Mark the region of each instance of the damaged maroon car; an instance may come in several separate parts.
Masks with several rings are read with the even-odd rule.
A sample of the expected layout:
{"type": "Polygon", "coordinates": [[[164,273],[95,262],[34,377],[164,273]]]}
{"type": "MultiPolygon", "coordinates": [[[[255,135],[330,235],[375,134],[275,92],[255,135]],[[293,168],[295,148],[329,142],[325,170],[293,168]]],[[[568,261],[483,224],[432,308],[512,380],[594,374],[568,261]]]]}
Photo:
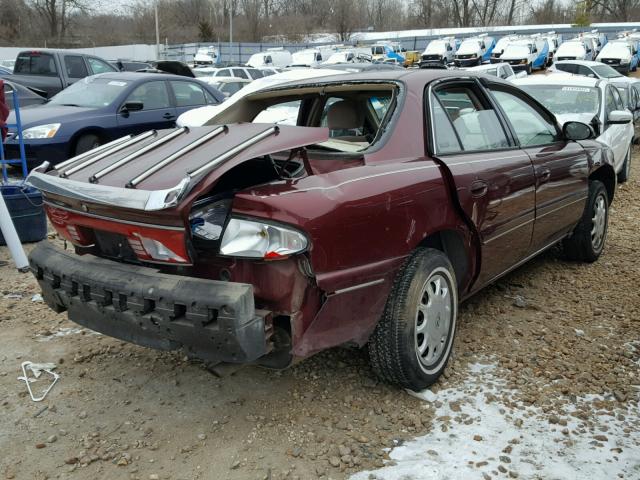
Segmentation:
{"type": "Polygon", "coordinates": [[[210,120],[209,126],[156,131],[117,140],[51,168],[46,162],[31,174],[28,181],[43,192],[50,221],[73,250],[61,250],[44,241],[30,254],[30,262],[47,304],[80,325],[133,343],[166,350],[178,349],[209,362],[253,363],[279,369],[334,345],[368,345],[372,366],[383,379],[418,390],[436,381],[451,354],[459,302],[559,241],[569,259],[595,261],[601,253],[606,239],[608,209],[617,188],[610,149],[591,140],[591,127],[574,121],[560,127],[552,114],[521,90],[496,78],[477,77],[467,72],[419,70],[349,74],[283,85],[254,92],[210,120]],[[287,110],[290,125],[255,123],[275,110],[287,110]]]}

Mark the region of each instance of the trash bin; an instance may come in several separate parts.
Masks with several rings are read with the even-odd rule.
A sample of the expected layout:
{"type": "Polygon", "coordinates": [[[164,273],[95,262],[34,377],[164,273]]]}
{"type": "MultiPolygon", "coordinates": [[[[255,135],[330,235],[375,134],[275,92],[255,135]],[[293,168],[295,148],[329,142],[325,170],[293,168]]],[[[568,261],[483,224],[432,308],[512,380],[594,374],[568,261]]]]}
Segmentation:
{"type": "MultiPolygon", "coordinates": [[[[47,232],[47,227],[46,218],[43,206],[43,200],[41,192],[31,187],[24,185],[0,185],[0,189],[16,229],[21,242],[35,242],[45,239],[47,232]]],[[[0,245],[6,245],[5,240],[0,231],[0,245]]]]}

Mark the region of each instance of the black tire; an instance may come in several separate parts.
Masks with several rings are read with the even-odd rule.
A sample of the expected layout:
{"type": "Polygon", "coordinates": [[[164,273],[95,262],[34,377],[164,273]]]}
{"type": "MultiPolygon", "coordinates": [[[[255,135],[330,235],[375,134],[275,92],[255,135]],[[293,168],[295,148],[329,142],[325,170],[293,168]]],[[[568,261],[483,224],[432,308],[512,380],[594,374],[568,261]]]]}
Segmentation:
{"type": "Polygon", "coordinates": [[[482,58],[478,58],[477,63],[476,65],[479,66],[483,64],[482,58]]]}
{"type": "Polygon", "coordinates": [[[529,75],[531,75],[532,71],[532,64],[528,64],[526,68],[526,73],[529,75]]]}
{"type": "Polygon", "coordinates": [[[454,270],[446,255],[439,250],[428,248],[419,248],[409,258],[396,278],[386,303],[383,315],[371,337],[368,346],[371,364],[375,372],[384,380],[415,391],[422,390],[435,382],[444,370],[451,353],[456,326],[458,302],[457,287],[454,270]],[[423,311],[434,312],[428,318],[423,311]],[[425,304],[425,298],[431,299],[425,304]],[[421,328],[425,333],[418,333],[421,328]],[[425,311],[419,309],[421,304],[425,311]]]}
{"type": "Polygon", "coordinates": [[[74,155],[79,155],[95,148],[101,145],[101,140],[99,136],[94,134],[85,134],[78,138],[75,145],[74,151],[74,155]]]}
{"type": "Polygon", "coordinates": [[[628,181],[630,175],[631,161],[632,150],[632,146],[630,145],[624,162],[621,170],[617,175],[617,179],[618,183],[624,183],[628,181]]]}
{"type": "Polygon", "coordinates": [[[605,244],[608,224],[609,203],[606,189],[603,183],[597,180],[592,180],[589,186],[589,193],[584,212],[580,221],[574,230],[571,236],[563,240],[563,247],[565,255],[569,260],[576,260],[590,263],[596,261],[602,253],[605,244]],[[604,206],[604,217],[596,217],[597,211],[604,206]],[[596,234],[594,237],[594,230],[596,234]]]}

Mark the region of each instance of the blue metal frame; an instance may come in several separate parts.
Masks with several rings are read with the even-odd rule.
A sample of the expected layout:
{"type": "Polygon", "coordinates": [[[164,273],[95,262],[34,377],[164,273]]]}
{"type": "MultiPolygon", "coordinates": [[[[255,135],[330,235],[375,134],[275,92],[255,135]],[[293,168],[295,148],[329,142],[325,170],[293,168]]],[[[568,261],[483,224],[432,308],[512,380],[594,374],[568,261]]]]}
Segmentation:
{"type": "Polygon", "coordinates": [[[0,139],[0,163],[2,170],[2,183],[7,184],[9,180],[7,173],[7,165],[14,164],[21,164],[23,177],[25,180],[28,174],[28,169],[24,144],[23,133],[18,97],[17,91],[13,90],[11,92],[13,100],[14,111],[16,123],[6,125],[9,130],[15,129],[18,139],[20,155],[20,159],[5,159],[4,144],[0,139]]]}

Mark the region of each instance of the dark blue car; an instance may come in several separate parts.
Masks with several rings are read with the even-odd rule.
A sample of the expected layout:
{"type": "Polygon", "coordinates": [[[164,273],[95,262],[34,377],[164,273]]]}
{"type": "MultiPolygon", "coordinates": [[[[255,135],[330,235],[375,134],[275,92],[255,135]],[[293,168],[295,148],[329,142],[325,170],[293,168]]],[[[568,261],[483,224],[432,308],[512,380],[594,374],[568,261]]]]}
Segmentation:
{"type": "MultiPolygon", "coordinates": [[[[129,134],[136,134],[152,129],[162,129],[174,127],[177,116],[188,110],[206,105],[218,104],[225,98],[220,92],[203,82],[190,78],[175,75],[150,73],[124,73],[108,73],[87,77],[78,81],[53,97],[45,104],[21,109],[21,115],[27,162],[32,167],[46,161],[55,164],[105,143],[129,134]]],[[[11,132],[4,145],[8,158],[19,158],[18,143],[15,132],[11,132]]],[[[16,123],[12,113],[7,123],[16,123]]]]}

